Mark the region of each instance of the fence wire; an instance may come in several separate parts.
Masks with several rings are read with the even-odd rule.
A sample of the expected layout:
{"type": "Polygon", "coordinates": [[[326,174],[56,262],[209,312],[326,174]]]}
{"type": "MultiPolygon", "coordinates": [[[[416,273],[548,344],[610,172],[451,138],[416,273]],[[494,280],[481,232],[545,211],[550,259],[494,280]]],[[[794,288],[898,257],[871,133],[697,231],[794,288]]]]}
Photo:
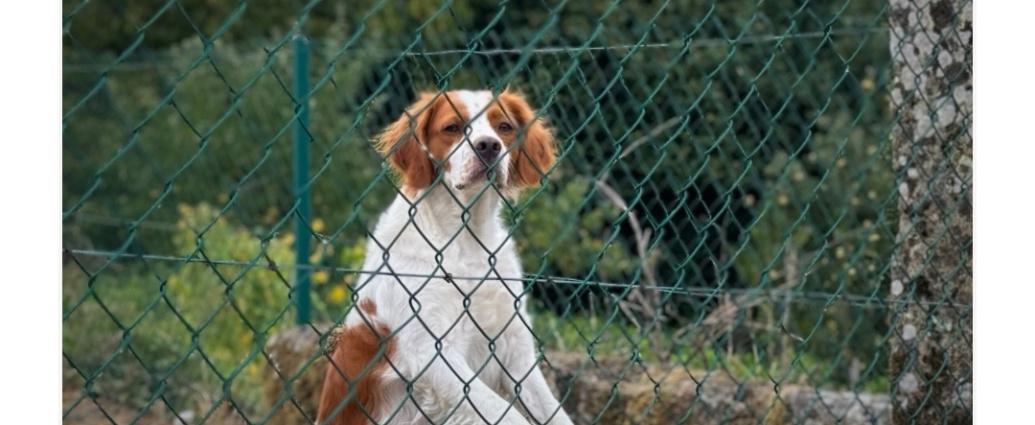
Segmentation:
{"type": "MultiPolygon", "coordinates": [[[[363,268],[371,229],[401,188],[370,140],[413,102],[419,90],[519,88],[555,129],[560,155],[542,187],[525,194],[503,213],[526,275],[498,277],[525,286],[543,372],[575,423],[969,423],[972,419],[971,4],[968,0],[812,1],[529,1],[415,2],[360,0],[345,2],[146,0],[100,2],[65,0],[63,11],[63,412],[66,423],[312,424],[323,381],[334,333],[370,279],[388,272],[363,268]]],[[[420,279],[486,282],[485,278],[430,271],[420,279]]]]}

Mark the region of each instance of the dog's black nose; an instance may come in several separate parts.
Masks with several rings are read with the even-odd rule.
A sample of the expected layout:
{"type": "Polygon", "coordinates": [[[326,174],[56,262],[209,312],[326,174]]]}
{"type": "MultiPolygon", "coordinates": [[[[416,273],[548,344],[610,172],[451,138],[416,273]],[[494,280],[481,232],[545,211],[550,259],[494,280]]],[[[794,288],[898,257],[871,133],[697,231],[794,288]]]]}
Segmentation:
{"type": "Polygon", "coordinates": [[[474,144],[475,150],[479,157],[488,165],[492,165],[499,156],[502,149],[502,142],[497,139],[490,137],[484,137],[475,141],[474,144]]]}

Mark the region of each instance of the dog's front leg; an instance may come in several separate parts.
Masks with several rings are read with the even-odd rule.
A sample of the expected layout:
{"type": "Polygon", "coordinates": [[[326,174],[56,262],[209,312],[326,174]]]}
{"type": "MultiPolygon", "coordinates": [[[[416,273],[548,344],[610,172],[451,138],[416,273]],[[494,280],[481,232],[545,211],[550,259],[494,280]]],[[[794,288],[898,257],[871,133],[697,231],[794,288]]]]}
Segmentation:
{"type": "Polygon", "coordinates": [[[518,393],[520,403],[536,424],[571,425],[572,421],[552,392],[541,370],[538,366],[540,359],[533,339],[526,329],[521,329],[522,333],[514,335],[517,343],[508,345],[508,349],[512,350],[511,355],[505,357],[505,367],[507,372],[504,376],[504,381],[516,380],[502,386],[511,394],[518,393]]]}
{"type": "Polygon", "coordinates": [[[444,355],[435,357],[424,372],[413,385],[413,398],[425,416],[432,422],[454,425],[485,424],[527,425],[528,423],[521,415],[516,401],[510,402],[501,397],[480,379],[476,376],[474,371],[458,356],[444,355]]]}

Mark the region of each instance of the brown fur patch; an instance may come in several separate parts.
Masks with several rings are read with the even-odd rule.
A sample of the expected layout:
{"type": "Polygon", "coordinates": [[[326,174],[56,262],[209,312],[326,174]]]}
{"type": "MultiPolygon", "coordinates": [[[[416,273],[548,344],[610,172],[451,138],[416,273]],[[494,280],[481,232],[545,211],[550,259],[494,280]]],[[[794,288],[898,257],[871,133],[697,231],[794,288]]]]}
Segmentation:
{"type": "Polygon", "coordinates": [[[386,326],[376,323],[372,317],[376,312],[376,305],[369,299],[360,300],[359,308],[365,313],[373,328],[365,322],[335,330],[336,344],[330,353],[331,361],[327,369],[317,415],[317,424],[337,425],[371,423],[368,416],[377,412],[383,402],[379,379],[389,366],[386,359],[394,354],[394,339],[383,340],[391,332],[386,326]],[[333,418],[329,418],[349,396],[350,387],[354,387],[354,393],[344,406],[333,418]],[[378,352],[382,345],[382,340],[385,347],[384,355],[379,357],[378,352]]]}
{"type": "Polygon", "coordinates": [[[361,311],[367,315],[367,317],[376,315],[377,310],[376,305],[370,298],[365,298],[359,301],[359,307],[361,311]]]}
{"type": "Polygon", "coordinates": [[[430,185],[437,177],[436,164],[430,157],[429,153],[448,170],[449,149],[463,136],[463,126],[468,116],[465,106],[447,93],[423,92],[418,95],[418,99],[394,122],[383,130],[375,139],[375,147],[384,155],[388,155],[389,162],[400,175],[404,192],[411,194],[430,185]],[[460,132],[445,131],[449,126],[455,124],[460,132]]]}
{"type": "Polygon", "coordinates": [[[557,150],[552,132],[545,124],[542,117],[536,118],[535,113],[522,94],[507,90],[499,96],[499,100],[505,110],[505,115],[518,122],[514,125],[517,134],[524,130],[524,139],[518,149],[510,151],[516,156],[512,164],[513,185],[520,188],[537,187],[541,184],[541,179],[557,160],[557,150]]]}

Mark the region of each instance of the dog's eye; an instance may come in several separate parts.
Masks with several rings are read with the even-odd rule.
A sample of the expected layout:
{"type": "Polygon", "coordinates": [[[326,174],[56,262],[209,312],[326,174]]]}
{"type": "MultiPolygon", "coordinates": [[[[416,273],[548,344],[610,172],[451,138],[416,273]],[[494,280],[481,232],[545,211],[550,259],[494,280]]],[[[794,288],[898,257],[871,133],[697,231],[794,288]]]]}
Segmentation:
{"type": "Polygon", "coordinates": [[[512,125],[506,122],[503,122],[498,125],[498,131],[505,133],[511,132],[513,129],[512,125]]]}
{"type": "Polygon", "coordinates": [[[444,132],[451,133],[456,133],[460,131],[460,127],[456,124],[450,124],[443,129],[444,132]]]}

